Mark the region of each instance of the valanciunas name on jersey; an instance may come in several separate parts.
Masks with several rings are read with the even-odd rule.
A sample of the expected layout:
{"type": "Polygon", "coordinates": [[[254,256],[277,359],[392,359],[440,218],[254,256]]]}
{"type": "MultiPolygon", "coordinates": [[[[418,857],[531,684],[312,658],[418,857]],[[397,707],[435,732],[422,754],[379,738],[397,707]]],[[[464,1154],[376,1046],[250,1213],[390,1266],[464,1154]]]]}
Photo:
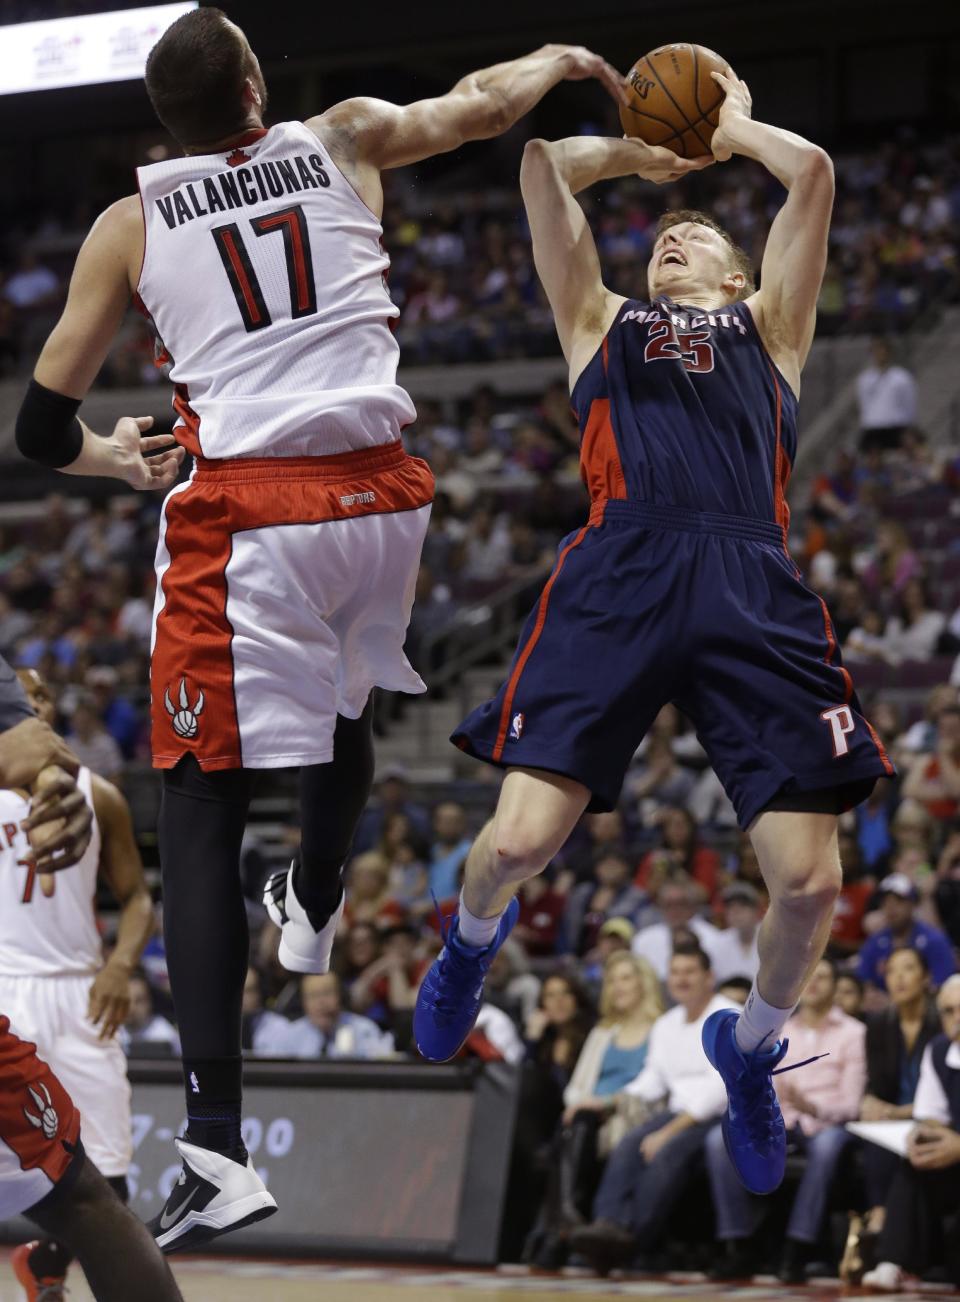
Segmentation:
{"type": "Polygon", "coordinates": [[[319,153],[312,153],[305,158],[299,155],[277,161],[238,166],[195,182],[190,182],[168,194],[156,199],[157,206],[167,226],[172,230],[198,217],[260,203],[268,199],[312,189],[330,187],[330,178],[319,153]]]}

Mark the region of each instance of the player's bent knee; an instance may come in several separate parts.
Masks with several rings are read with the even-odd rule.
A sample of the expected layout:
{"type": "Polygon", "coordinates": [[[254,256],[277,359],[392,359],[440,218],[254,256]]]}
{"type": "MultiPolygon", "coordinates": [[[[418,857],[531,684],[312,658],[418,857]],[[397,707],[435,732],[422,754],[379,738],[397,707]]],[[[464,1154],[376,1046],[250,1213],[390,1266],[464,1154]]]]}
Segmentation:
{"type": "Polygon", "coordinates": [[[771,893],[784,906],[799,913],[818,913],[823,910],[832,907],[839,895],[842,884],[842,875],[839,863],[821,862],[805,863],[801,861],[779,875],[771,885],[771,893]]]}

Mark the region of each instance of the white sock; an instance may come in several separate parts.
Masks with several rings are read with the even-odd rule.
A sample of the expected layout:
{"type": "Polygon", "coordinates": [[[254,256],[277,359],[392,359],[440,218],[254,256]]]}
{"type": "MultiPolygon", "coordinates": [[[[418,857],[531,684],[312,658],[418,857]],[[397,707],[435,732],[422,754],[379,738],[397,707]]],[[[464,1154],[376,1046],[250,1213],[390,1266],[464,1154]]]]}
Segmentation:
{"type": "Polygon", "coordinates": [[[458,931],[460,939],[468,946],[476,948],[485,948],[490,945],[496,934],[502,912],[492,917],[477,917],[467,908],[461,891],[459,906],[458,931]]]}
{"type": "Polygon", "coordinates": [[[767,1004],[760,995],[755,981],[735,1026],[735,1035],[736,1043],[743,1052],[751,1052],[763,1046],[764,1051],[774,1048],[785,1024],[794,1011],[793,1007],[783,1009],[767,1004]]]}

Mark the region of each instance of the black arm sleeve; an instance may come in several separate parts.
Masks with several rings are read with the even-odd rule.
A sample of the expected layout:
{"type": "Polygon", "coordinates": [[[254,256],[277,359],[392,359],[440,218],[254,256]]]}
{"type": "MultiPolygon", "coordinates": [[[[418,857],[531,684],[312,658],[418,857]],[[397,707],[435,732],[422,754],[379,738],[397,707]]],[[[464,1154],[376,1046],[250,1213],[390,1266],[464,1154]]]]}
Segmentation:
{"type": "Polygon", "coordinates": [[[16,443],[23,456],[50,468],[61,468],[70,464],[79,456],[83,442],[83,431],[76,413],[80,406],[80,401],[51,390],[31,379],[16,420],[16,443]]]}
{"type": "Polygon", "coordinates": [[[6,731],[25,719],[33,717],[33,712],[13,669],[4,658],[0,656],[0,731],[6,731]]]}

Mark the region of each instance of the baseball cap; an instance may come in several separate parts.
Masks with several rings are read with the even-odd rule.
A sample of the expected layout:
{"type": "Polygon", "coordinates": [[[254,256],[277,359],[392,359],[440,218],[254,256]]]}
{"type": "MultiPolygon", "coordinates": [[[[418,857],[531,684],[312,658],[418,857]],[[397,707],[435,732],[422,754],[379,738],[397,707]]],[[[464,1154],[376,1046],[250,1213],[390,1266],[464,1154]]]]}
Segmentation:
{"type": "Polygon", "coordinates": [[[614,917],[606,921],[600,928],[600,935],[616,935],[628,942],[632,941],[635,934],[635,927],[628,919],[621,917],[614,917]]]}
{"type": "Polygon", "coordinates": [[[879,885],[880,894],[893,894],[903,898],[915,901],[919,898],[916,886],[905,873],[892,873],[882,879],[879,885]]]}
{"type": "Polygon", "coordinates": [[[757,907],[761,904],[761,899],[759,892],[749,882],[741,881],[735,881],[728,885],[721,894],[722,903],[742,902],[757,907]]]}

